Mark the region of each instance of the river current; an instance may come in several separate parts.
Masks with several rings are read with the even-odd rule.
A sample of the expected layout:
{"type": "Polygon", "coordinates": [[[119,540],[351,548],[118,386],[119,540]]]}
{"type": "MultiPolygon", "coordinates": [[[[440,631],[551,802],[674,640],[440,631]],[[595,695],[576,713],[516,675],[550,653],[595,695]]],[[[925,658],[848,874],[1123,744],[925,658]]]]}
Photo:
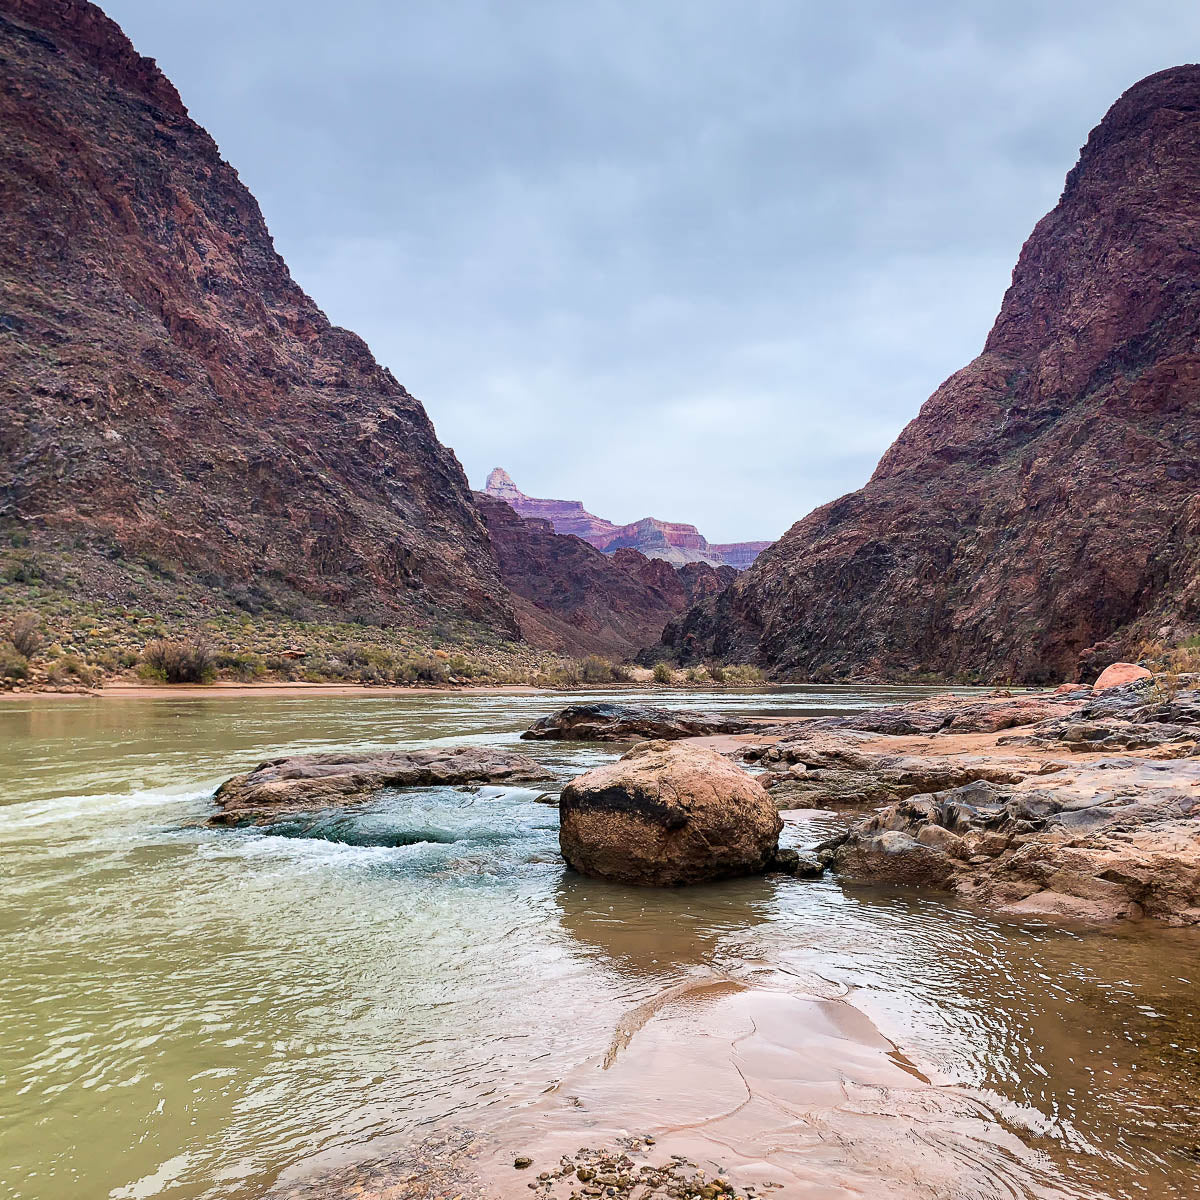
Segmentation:
{"type": "MultiPolygon", "coordinates": [[[[941,898],[774,876],[682,891],[640,891],[589,881],[566,871],[557,853],[557,813],[528,788],[432,789],[387,793],[363,807],[247,831],[206,828],[214,786],[265,757],[324,749],[468,743],[520,744],[563,779],[615,756],[613,746],[517,742],[521,729],[580,694],[22,699],[0,703],[0,1195],[18,1200],[250,1200],[308,1161],[453,1126],[494,1131],[530,1112],[543,1121],[566,1081],[598,1107],[623,1107],[633,1128],[670,1121],[702,1092],[704,1038],[749,1020],[748,989],[770,998],[753,1019],[778,1022],[780,1047],[801,1027],[812,1033],[814,1086],[835,1083],[846,1098],[820,1117],[840,1155],[786,1163],[784,1195],[883,1195],[853,1173],[858,1121],[902,1121],[893,1161],[932,1197],[950,1160],[964,1197],[1200,1196],[1200,935],[1145,924],[1092,928],[999,918],[941,898]],[[868,1058],[875,1041],[915,1080],[903,1099],[868,1058]],[[651,1103],[643,1073],[667,1062],[651,1103]],[[926,1169],[913,1147],[933,1147],[926,1169]]],[[[918,689],[803,688],[671,695],[671,705],[775,715],[828,713],[916,696],[918,689]]],[[[842,819],[815,812],[788,814],[785,843],[811,846],[842,819]]],[[[790,1059],[759,1048],[762,1077],[801,1071],[790,1059]]],[[[810,1099],[792,1106],[796,1130],[815,1128],[810,1099]]]]}

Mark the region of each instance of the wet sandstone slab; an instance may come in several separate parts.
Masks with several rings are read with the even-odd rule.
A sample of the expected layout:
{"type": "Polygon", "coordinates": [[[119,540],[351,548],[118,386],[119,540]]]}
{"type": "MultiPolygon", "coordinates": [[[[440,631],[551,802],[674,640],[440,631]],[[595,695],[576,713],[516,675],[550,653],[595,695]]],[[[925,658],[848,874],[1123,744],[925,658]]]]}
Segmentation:
{"type": "Polygon", "coordinates": [[[212,824],[231,825],[259,823],[275,819],[282,813],[304,812],[362,800],[385,788],[544,781],[554,779],[551,771],[524,755],[491,746],[460,746],[360,753],[333,753],[278,758],[265,761],[249,773],[233,777],[222,784],[213,798],[219,810],[210,820],[212,824]]]}
{"type": "Polygon", "coordinates": [[[1055,1200],[1081,1196],[969,1091],[932,1081],[851,1001],[839,997],[798,994],[711,976],[676,986],[628,1012],[605,1051],[550,1087],[537,1104],[508,1114],[488,1130],[441,1135],[415,1146],[382,1142],[359,1161],[303,1164],[285,1175],[268,1200],[414,1200],[418,1197],[538,1197],[542,1200],[717,1200],[721,1197],[789,1196],[835,1200],[887,1195],[892,1200],[1013,1194],[1055,1200]]]}
{"type": "Polygon", "coordinates": [[[772,722],[765,719],[669,709],[653,706],[598,702],[570,705],[537,721],[520,736],[527,740],[575,740],[598,741],[670,740],[698,737],[749,733],[767,734],[791,728],[796,722],[772,722]]]}

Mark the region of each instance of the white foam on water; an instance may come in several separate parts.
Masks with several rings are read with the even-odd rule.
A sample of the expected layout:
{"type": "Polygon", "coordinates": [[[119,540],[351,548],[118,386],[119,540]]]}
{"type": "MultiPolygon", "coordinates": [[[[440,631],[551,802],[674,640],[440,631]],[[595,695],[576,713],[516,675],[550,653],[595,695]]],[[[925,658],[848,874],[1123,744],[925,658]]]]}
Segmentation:
{"type": "Polygon", "coordinates": [[[70,795],[47,800],[29,801],[0,807],[0,835],[25,829],[37,829],[95,818],[108,818],[117,813],[155,807],[176,808],[193,805],[212,796],[217,783],[175,785],[129,792],[111,792],[86,795],[70,795]]]}

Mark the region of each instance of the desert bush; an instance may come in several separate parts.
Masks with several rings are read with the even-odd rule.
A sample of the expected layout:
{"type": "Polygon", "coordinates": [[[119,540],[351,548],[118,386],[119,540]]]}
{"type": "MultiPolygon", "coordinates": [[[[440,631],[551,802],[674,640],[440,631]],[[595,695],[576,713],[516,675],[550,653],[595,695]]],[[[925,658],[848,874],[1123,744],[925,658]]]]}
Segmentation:
{"type": "Polygon", "coordinates": [[[192,637],[184,640],[157,638],[147,643],[142,652],[142,664],[152,676],[173,684],[182,683],[210,683],[216,672],[216,660],[211,645],[202,637],[192,637]]]}
{"type": "Polygon", "coordinates": [[[52,685],[60,686],[72,683],[78,683],[84,686],[91,686],[95,681],[95,674],[83,661],[73,654],[67,654],[56,660],[47,672],[47,679],[52,685]]]}
{"type": "Polygon", "coordinates": [[[758,667],[748,664],[736,664],[724,668],[724,677],[726,682],[741,686],[746,686],[763,682],[765,674],[758,667]]]}
{"type": "Polygon", "coordinates": [[[696,667],[692,667],[687,670],[685,677],[686,681],[690,684],[698,684],[703,682],[705,678],[704,673],[696,667]]]}
{"type": "Polygon", "coordinates": [[[215,656],[214,665],[222,671],[226,671],[239,681],[250,682],[264,677],[268,671],[267,665],[263,658],[256,653],[248,651],[230,651],[215,656]]]}
{"type": "Polygon", "coordinates": [[[44,641],[40,618],[30,611],[16,614],[11,623],[8,632],[8,638],[19,655],[27,658],[32,657],[41,647],[44,641]]]}
{"type": "Polygon", "coordinates": [[[19,682],[29,677],[29,663],[27,658],[13,647],[0,642],[0,681],[11,683],[19,682]]]}
{"type": "Polygon", "coordinates": [[[706,670],[709,678],[713,683],[721,684],[726,681],[726,670],[721,664],[715,663],[707,664],[706,670]]]}
{"type": "Polygon", "coordinates": [[[653,669],[653,679],[656,684],[670,684],[673,678],[673,674],[669,664],[663,661],[656,663],[653,669]]]}

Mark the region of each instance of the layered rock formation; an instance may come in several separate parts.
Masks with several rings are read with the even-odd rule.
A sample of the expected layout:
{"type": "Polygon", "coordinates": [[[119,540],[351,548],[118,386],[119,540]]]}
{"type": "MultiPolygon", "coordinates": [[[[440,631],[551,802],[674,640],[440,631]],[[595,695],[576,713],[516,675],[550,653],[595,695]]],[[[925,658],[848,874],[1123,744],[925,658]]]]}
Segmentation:
{"type": "Polygon", "coordinates": [[[882,459],[868,485],[804,517],[724,593],[672,627],[664,640],[685,661],[711,655],[755,661],[781,674],[815,677],[983,674],[1035,682],[1094,675],[1145,635],[1171,637],[1195,629],[1200,613],[1200,357],[1195,335],[1200,315],[1200,66],[1183,66],[1152,75],[1123,94],[1091,135],[1055,209],[1039,223],[1021,253],[1000,313],[980,356],[939,388],[882,459]]]}
{"type": "Polygon", "coordinates": [[[526,756],[496,747],[474,746],[438,747],[404,751],[349,753],[336,752],[280,758],[265,761],[249,773],[236,776],[223,783],[213,797],[219,811],[209,821],[217,826],[269,822],[283,813],[296,813],[361,801],[386,788],[447,786],[477,783],[540,782],[554,778],[550,771],[526,756]]]}
{"type": "Polygon", "coordinates": [[[0,426],[0,525],[37,545],[70,546],[73,563],[106,579],[114,563],[151,556],[185,587],[210,592],[255,579],[334,605],[339,614],[428,619],[460,615],[515,636],[515,618],[462,470],[453,454],[439,443],[423,409],[353,334],[333,326],[293,280],[274,248],[258,205],[152,61],[139,56],[116,25],[85,0],[0,0],[0,191],[5,217],[0,232],[0,370],[5,419],[0,426]]]}
{"type": "Polygon", "coordinates": [[[602,702],[571,705],[537,720],[520,736],[526,740],[627,741],[650,739],[661,741],[751,732],[770,733],[788,728],[786,723],[773,724],[761,718],[666,709],[648,705],[619,704],[602,702]]]}
{"type": "Polygon", "coordinates": [[[620,527],[585,510],[581,502],[533,498],[520,491],[506,471],[496,467],[489,475],[485,489],[487,494],[506,503],[521,515],[550,521],[557,533],[577,535],[610,555],[623,548],[635,549],[650,558],[666,561],[678,566],[694,563],[732,567],[739,570],[749,566],[761,551],[772,543],[765,541],[712,545],[693,525],[646,518],[620,527]]]}
{"type": "Polygon", "coordinates": [[[734,573],[727,567],[716,569],[705,563],[690,564],[678,571],[664,561],[649,559],[633,549],[620,549],[609,557],[578,536],[557,533],[548,519],[522,517],[503,500],[476,492],[475,501],[484,517],[504,583],[511,589],[522,635],[532,646],[575,656],[593,654],[624,660],[659,638],[666,624],[705,596],[719,593],[734,573]]]}

